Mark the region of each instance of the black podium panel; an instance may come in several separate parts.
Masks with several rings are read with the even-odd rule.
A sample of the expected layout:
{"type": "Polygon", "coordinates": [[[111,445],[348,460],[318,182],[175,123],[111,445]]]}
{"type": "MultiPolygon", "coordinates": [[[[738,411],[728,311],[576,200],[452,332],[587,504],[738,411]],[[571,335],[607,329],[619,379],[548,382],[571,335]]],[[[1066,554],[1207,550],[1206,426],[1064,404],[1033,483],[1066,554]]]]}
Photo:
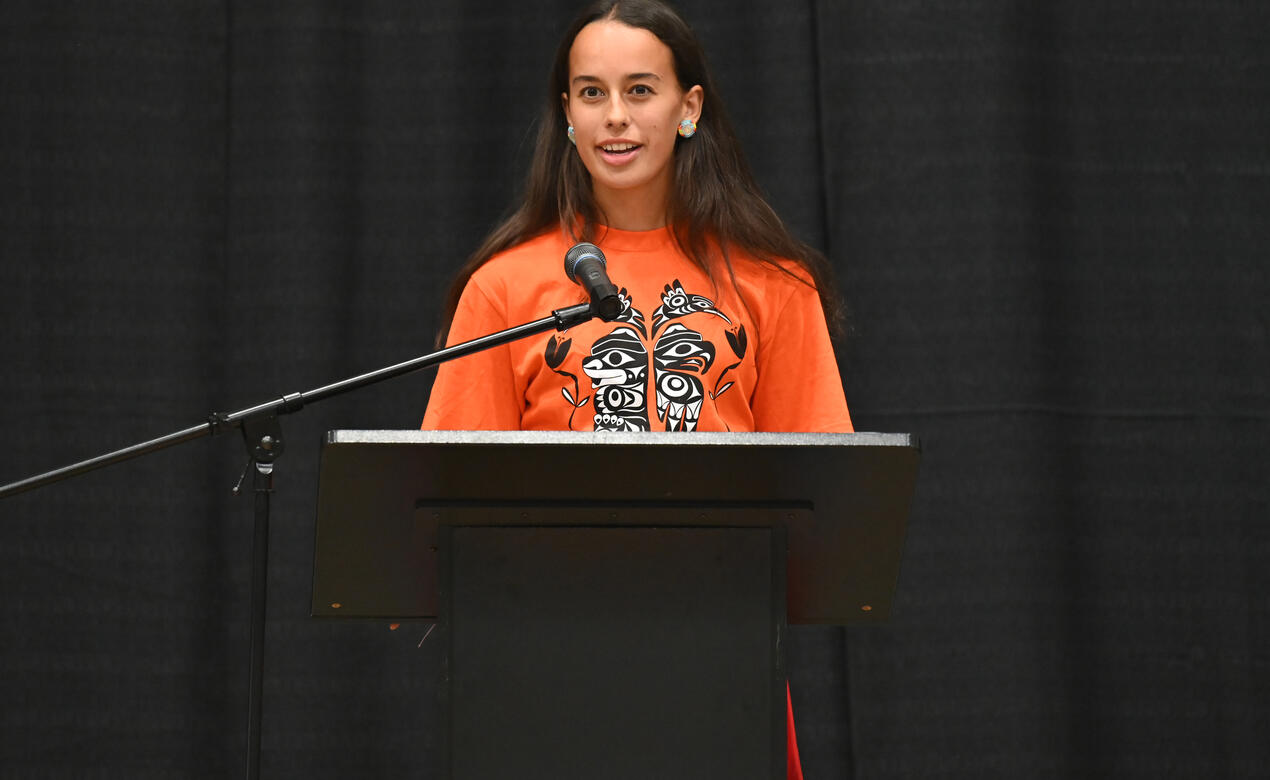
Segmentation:
{"type": "MultiPolygon", "coordinates": [[[[780,647],[785,605],[784,530],[751,525],[762,520],[743,510],[734,512],[746,527],[585,527],[443,526],[440,532],[442,625],[446,634],[451,777],[460,780],[496,778],[716,778],[768,780],[785,776],[784,673],[780,647]]],[[[497,509],[486,517],[497,522],[497,509]]]]}
{"type": "Polygon", "coordinates": [[[790,623],[873,624],[887,619],[898,575],[906,522],[920,454],[915,437],[903,434],[640,433],[359,431],[331,431],[323,445],[315,547],[312,613],[316,616],[430,618],[438,616],[436,529],[446,508],[509,505],[615,506],[637,522],[618,518],[618,524],[716,525],[714,513],[703,523],[681,508],[730,506],[810,508],[808,521],[788,525],[787,615],[790,623]],[[665,509],[674,509],[676,520],[667,521],[665,509]]]}
{"type": "Polygon", "coordinates": [[[323,448],[314,566],[313,615],[439,618],[446,645],[445,699],[450,731],[445,776],[453,778],[712,778],[777,780],[785,775],[784,673],[781,648],[786,622],[846,623],[883,621],[890,610],[919,453],[912,436],[879,434],[590,434],[551,432],[334,431],[323,448]]]}

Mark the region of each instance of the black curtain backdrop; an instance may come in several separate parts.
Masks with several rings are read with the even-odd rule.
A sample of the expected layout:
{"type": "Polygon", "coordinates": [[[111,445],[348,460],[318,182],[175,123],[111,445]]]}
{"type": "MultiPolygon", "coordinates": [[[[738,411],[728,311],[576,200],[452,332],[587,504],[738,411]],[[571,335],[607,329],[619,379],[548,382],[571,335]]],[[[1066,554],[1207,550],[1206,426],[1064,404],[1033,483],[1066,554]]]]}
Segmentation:
{"type": "MultiPolygon", "coordinates": [[[[1270,766],[1270,494],[1267,252],[1270,242],[1270,8],[1238,0],[1049,3],[874,0],[681,3],[702,37],[761,182],[795,231],[830,254],[854,323],[839,356],[858,429],[917,432],[925,452],[893,620],[876,629],[795,628],[788,651],[804,766],[809,778],[1257,778],[1270,766]]],[[[428,352],[446,279],[510,203],[526,165],[549,57],[575,3],[339,2],[332,0],[7,0],[0,11],[0,483],[194,424],[206,417],[428,352]]],[[[18,778],[229,777],[244,771],[251,499],[229,495],[246,459],[235,436],[208,439],[0,502],[0,776],[18,778]]],[[[283,419],[289,442],[275,497],[264,719],[265,777],[430,777],[442,731],[435,699],[441,653],[422,625],[307,619],[319,435],[330,428],[414,428],[422,416],[431,377],[420,373],[283,419]]]]}

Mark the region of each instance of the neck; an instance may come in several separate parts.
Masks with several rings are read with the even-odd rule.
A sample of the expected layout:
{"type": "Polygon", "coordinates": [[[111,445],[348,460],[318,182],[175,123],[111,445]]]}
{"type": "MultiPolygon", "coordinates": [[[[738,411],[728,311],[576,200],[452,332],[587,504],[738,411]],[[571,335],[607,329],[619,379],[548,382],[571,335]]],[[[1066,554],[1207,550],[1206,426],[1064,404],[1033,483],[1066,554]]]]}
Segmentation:
{"type": "Polygon", "coordinates": [[[608,227],[628,231],[648,231],[665,227],[667,223],[667,209],[669,198],[669,186],[657,187],[647,187],[619,190],[595,187],[594,196],[608,227]]]}

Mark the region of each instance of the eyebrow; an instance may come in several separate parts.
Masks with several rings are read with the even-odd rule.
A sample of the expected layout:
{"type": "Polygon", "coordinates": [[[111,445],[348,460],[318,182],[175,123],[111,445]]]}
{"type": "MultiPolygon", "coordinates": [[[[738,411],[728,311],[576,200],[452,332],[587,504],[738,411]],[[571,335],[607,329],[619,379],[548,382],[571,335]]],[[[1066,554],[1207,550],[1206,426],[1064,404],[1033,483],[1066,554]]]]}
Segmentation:
{"type": "MultiPolygon", "coordinates": [[[[641,73],[633,73],[629,74],[624,77],[626,81],[643,80],[651,79],[660,81],[661,79],[658,74],[650,72],[643,72],[641,73]]],[[[603,80],[595,76],[585,75],[578,75],[572,81],[573,83],[582,82],[593,82],[598,83],[603,80]]]]}

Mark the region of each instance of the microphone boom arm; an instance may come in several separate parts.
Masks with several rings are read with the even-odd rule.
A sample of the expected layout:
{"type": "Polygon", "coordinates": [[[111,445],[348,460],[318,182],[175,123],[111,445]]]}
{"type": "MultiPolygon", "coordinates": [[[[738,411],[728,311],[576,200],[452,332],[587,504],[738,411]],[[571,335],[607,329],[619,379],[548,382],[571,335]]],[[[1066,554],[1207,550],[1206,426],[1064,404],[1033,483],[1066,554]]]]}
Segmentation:
{"type": "Polygon", "coordinates": [[[205,423],[180,430],[57,469],[33,476],[0,487],[1,499],[202,437],[217,435],[231,428],[241,429],[248,422],[298,411],[306,405],[422,369],[551,330],[563,330],[588,321],[596,316],[593,304],[583,303],[552,311],[550,316],[462,343],[397,364],[335,382],[309,391],[285,395],[277,399],[229,413],[212,412],[205,423]]]}

